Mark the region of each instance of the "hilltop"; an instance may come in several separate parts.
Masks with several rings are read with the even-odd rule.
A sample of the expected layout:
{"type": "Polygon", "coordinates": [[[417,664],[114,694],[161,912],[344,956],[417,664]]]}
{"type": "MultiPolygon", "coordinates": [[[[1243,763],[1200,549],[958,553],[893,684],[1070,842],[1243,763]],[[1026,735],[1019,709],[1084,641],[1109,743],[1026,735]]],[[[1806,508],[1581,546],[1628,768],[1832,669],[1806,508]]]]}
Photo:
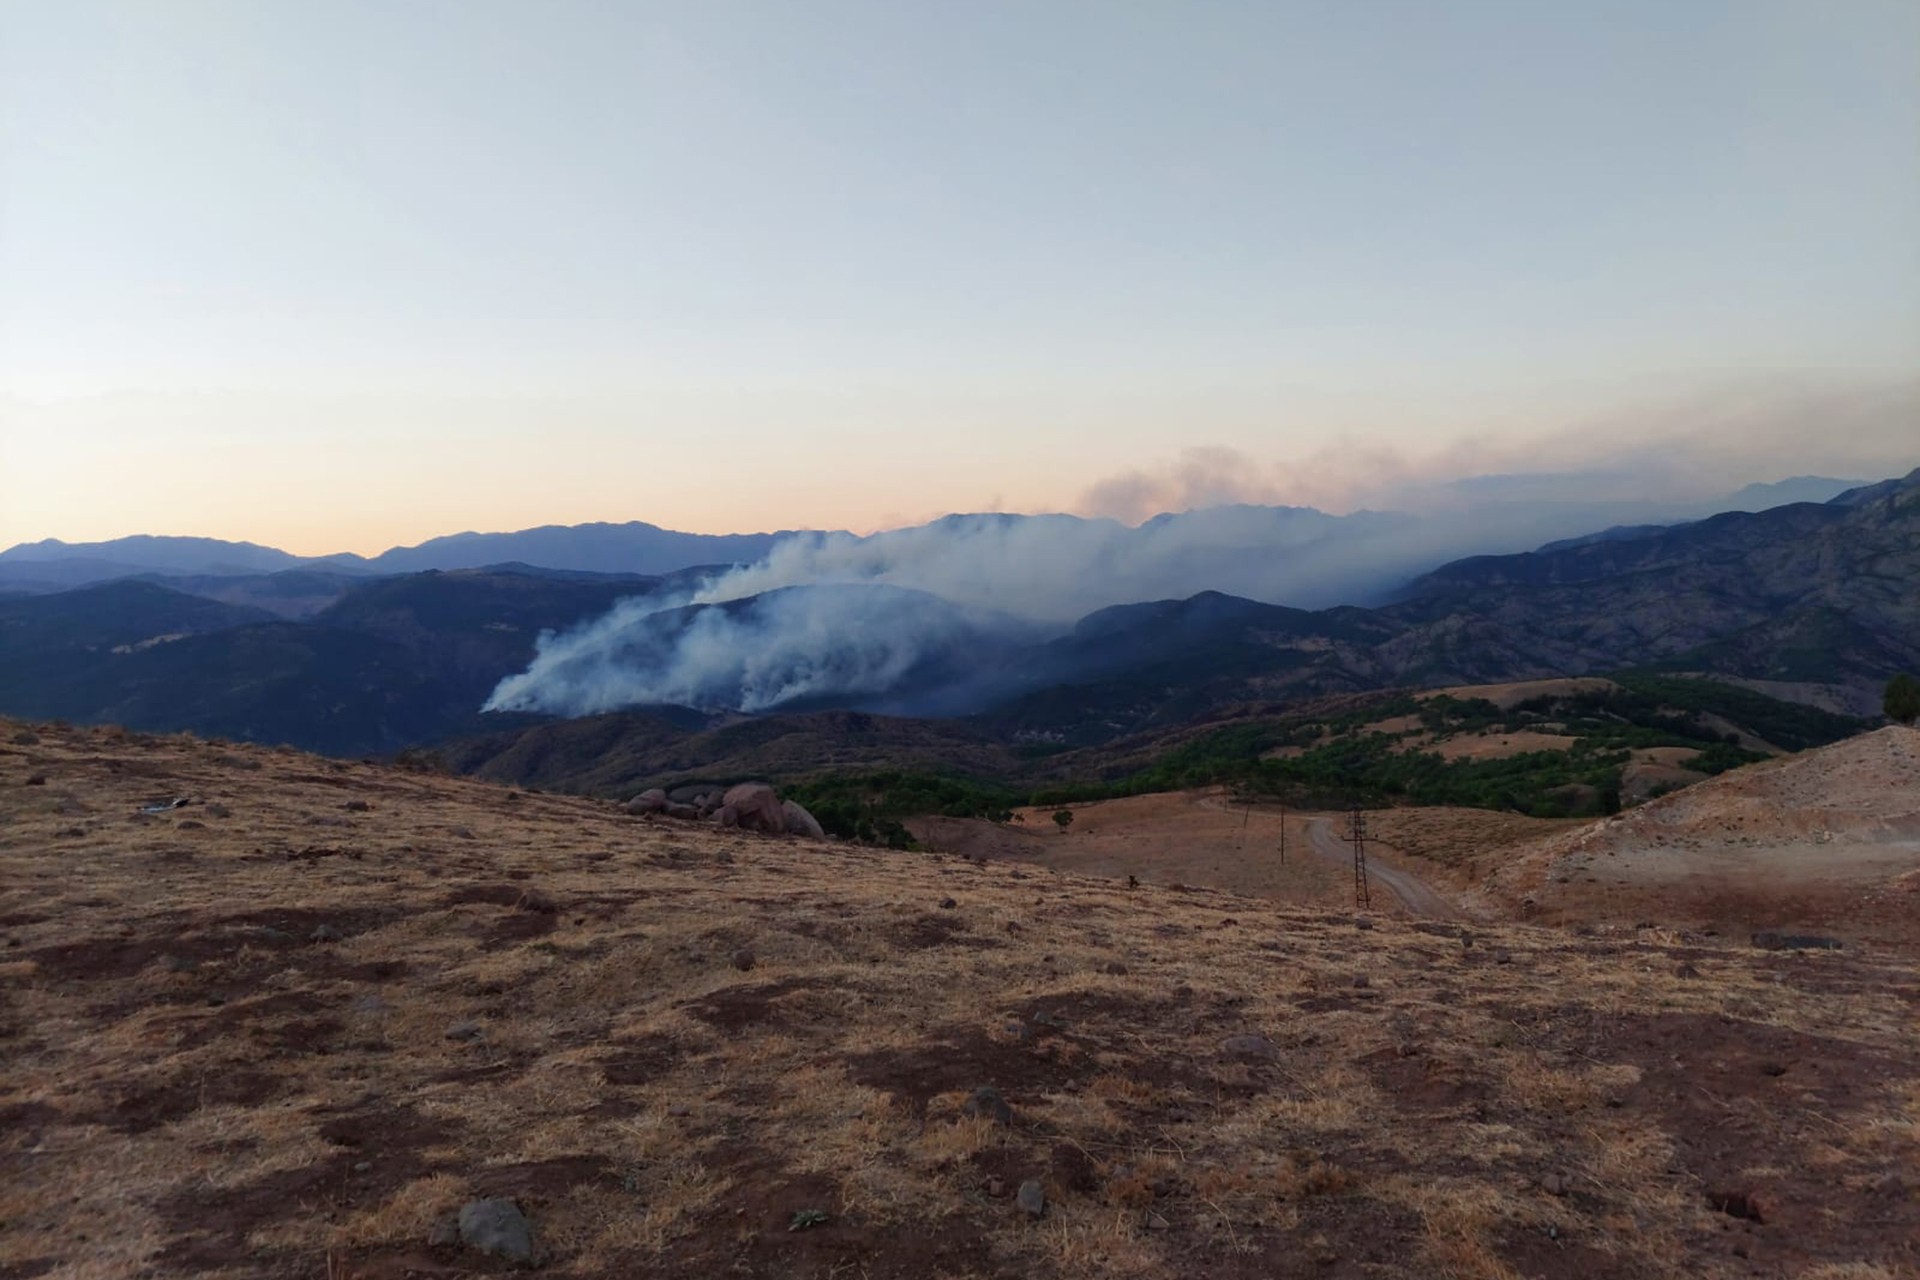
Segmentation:
{"type": "Polygon", "coordinates": [[[1816,1277],[1888,1280],[1920,1267],[1920,1207],[1907,1180],[1920,1127],[1920,1051],[1908,1033],[1920,991],[1913,963],[1875,950],[1784,954],[1673,932],[1417,923],[1162,885],[1142,888],[1006,863],[755,837],[630,818],[608,803],[249,746],[17,723],[0,726],[0,1021],[8,1070],[0,1084],[0,1273],[20,1277],[389,1277],[493,1273],[505,1267],[434,1235],[445,1215],[477,1197],[512,1197],[532,1220],[551,1276],[976,1277],[1816,1277]],[[1016,1203],[1029,1180],[1047,1202],[1037,1218],[1016,1203]]]}

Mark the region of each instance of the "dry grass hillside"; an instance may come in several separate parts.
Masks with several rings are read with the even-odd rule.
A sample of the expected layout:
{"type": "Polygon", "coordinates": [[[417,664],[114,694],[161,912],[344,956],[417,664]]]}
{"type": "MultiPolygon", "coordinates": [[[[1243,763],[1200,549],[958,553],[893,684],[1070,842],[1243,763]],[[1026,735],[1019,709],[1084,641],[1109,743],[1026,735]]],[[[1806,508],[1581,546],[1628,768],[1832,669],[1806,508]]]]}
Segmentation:
{"type": "Polygon", "coordinates": [[[1493,893],[1510,901],[1530,900],[1541,913],[1587,918],[1653,913],[1668,921],[1713,920],[1760,927],[1817,925],[1889,943],[1920,943],[1920,729],[1889,726],[1824,747],[1729,772],[1602,821],[1589,823],[1516,851],[1489,876],[1493,893]]]}
{"type": "Polygon", "coordinates": [[[450,1278],[508,1270],[437,1232],[447,1215],[474,1198],[512,1198],[534,1223],[543,1275],[571,1277],[1793,1277],[1888,1280],[1920,1271],[1920,972],[1879,952],[1764,953],[1675,934],[1418,924],[965,860],[768,839],[628,818],[605,804],[264,750],[94,730],[0,725],[0,1277],[450,1278]]]}

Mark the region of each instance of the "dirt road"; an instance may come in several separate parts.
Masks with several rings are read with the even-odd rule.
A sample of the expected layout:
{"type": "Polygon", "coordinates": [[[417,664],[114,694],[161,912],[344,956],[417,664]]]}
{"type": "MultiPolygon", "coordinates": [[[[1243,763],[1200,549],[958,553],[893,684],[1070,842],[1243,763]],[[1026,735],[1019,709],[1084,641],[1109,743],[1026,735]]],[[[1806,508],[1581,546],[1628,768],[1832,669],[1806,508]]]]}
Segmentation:
{"type": "MultiPolygon", "coordinates": [[[[1458,919],[1461,913],[1441,895],[1416,877],[1379,859],[1370,857],[1368,861],[1369,882],[1387,888],[1409,912],[1416,916],[1437,919],[1458,919]]],[[[1336,833],[1329,818],[1313,818],[1308,821],[1309,845],[1317,855],[1346,867],[1352,864],[1351,845],[1336,833]]]]}

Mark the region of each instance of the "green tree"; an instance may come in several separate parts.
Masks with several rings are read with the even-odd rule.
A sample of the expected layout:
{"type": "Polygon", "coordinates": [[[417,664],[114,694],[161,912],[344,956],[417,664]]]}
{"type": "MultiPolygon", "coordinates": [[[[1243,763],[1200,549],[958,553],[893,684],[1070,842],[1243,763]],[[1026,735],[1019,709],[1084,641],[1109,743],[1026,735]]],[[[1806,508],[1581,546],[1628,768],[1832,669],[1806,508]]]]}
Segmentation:
{"type": "Polygon", "coordinates": [[[1892,677],[1886,687],[1883,700],[1883,710],[1887,717],[1901,724],[1912,725],[1920,715],[1920,681],[1905,673],[1892,677]]]}
{"type": "Polygon", "coordinates": [[[1062,808],[1053,814],[1053,820],[1064,834],[1073,821],[1074,815],[1071,810],[1062,808]]]}

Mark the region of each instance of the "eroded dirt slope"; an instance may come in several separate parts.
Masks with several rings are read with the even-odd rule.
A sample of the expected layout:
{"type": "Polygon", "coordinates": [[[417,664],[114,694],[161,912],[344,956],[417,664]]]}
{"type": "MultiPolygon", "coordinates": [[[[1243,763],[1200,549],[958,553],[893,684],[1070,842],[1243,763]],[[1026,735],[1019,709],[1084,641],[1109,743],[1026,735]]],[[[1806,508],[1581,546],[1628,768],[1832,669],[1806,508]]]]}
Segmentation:
{"type": "Polygon", "coordinates": [[[1541,913],[1576,918],[1626,917],[1649,913],[1669,922],[1720,920],[1732,926],[1820,926],[1857,938],[1910,945],[1920,940],[1920,747],[1920,729],[1890,726],[1834,744],[1735,770],[1606,819],[1546,838],[1530,849],[1517,849],[1489,875],[1494,894],[1508,901],[1531,901],[1541,913]]]}

